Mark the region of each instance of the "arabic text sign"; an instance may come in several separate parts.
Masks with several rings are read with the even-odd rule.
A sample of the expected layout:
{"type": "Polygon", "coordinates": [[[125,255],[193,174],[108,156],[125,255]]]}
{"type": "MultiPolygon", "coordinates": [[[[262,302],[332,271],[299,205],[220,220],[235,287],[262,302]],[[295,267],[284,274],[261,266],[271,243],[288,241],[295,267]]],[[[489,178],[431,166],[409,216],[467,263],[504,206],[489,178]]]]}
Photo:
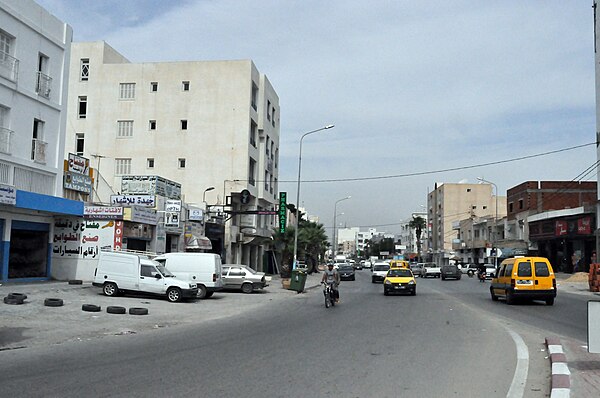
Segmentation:
{"type": "Polygon", "coordinates": [[[181,200],[175,200],[167,199],[166,202],[165,207],[165,211],[170,212],[180,212],[181,210],[181,200]]]}
{"type": "Polygon", "coordinates": [[[4,184],[0,184],[0,204],[16,205],[16,189],[12,186],[11,186],[4,184]]]}
{"type": "Polygon", "coordinates": [[[86,193],[91,195],[92,189],[92,178],[86,175],[69,172],[64,172],[63,179],[63,184],[64,188],[86,193]]]}
{"type": "Polygon", "coordinates": [[[68,158],[68,171],[74,173],[85,175],[89,175],[89,159],[76,155],[72,153],[69,153],[68,158]]]}
{"type": "Polygon", "coordinates": [[[116,205],[121,205],[126,206],[135,205],[149,207],[155,207],[156,201],[154,195],[111,195],[111,204],[116,205]]]}
{"type": "Polygon", "coordinates": [[[201,209],[189,209],[188,216],[188,220],[193,221],[202,221],[204,220],[203,215],[203,210],[201,209]]]}
{"type": "Polygon", "coordinates": [[[112,244],[114,237],[114,229],[115,221],[90,220],[86,220],[79,218],[68,217],[55,219],[53,241],[53,257],[80,258],[97,258],[102,248],[112,248],[112,244]]]}
{"type": "Polygon", "coordinates": [[[118,219],[122,218],[123,214],[123,207],[117,206],[84,206],[84,218],[107,219],[118,219]]]}

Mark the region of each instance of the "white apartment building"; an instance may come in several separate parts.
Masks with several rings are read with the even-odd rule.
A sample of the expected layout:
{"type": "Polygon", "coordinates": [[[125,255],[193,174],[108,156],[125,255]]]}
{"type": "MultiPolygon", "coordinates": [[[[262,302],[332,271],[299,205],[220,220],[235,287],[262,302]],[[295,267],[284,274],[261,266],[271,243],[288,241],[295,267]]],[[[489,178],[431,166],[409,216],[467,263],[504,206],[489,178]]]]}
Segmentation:
{"type": "Polygon", "coordinates": [[[52,277],[52,248],[55,217],[67,215],[82,216],[84,203],[63,199],[63,167],[69,63],[72,38],[72,30],[70,26],[59,20],[31,0],[0,0],[0,232],[1,236],[0,261],[0,280],[46,280],[52,277]]]}
{"type": "MultiPolygon", "coordinates": [[[[68,115],[66,150],[89,159],[98,172],[93,198],[95,203],[108,203],[111,196],[120,192],[122,177],[128,175],[157,175],[181,184],[182,200],[190,205],[208,208],[210,214],[218,213],[228,220],[221,236],[213,236],[213,250],[222,255],[224,262],[237,262],[261,269],[266,246],[277,223],[276,215],[256,213],[275,210],[278,194],[280,113],[278,96],[265,75],[260,73],[251,60],[132,63],[103,41],[73,44],[70,71],[68,115]]],[[[207,234],[213,229],[207,223],[207,234]]]]}
{"type": "Polygon", "coordinates": [[[447,263],[453,252],[453,242],[457,234],[453,227],[453,223],[469,218],[495,218],[497,214],[499,220],[506,216],[506,196],[498,196],[498,201],[493,193],[493,185],[485,183],[478,184],[460,183],[436,183],[433,191],[428,194],[428,225],[430,229],[428,233],[428,247],[432,252],[433,260],[440,264],[447,263]],[[496,204],[498,204],[498,208],[496,212],[496,204]]]}
{"type": "Polygon", "coordinates": [[[425,225],[421,232],[420,240],[421,242],[421,256],[424,257],[427,253],[428,229],[427,227],[428,221],[426,212],[414,212],[407,221],[402,222],[399,236],[401,245],[406,246],[406,253],[413,255],[418,254],[418,247],[416,234],[416,230],[409,225],[412,220],[417,217],[421,217],[425,221],[425,225]]]}
{"type": "Polygon", "coordinates": [[[357,249],[357,239],[359,231],[359,227],[351,227],[349,228],[343,228],[337,229],[336,235],[337,245],[337,253],[343,254],[347,256],[355,256],[357,249]]]}

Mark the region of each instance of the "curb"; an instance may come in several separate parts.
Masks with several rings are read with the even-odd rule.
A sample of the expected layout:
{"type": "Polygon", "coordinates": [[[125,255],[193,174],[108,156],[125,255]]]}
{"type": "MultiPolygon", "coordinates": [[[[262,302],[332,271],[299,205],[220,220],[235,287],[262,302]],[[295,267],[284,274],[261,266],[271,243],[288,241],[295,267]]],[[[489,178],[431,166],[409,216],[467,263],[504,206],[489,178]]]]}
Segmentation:
{"type": "Polygon", "coordinates": [[[570,391],[571,387],[570,378],[570,373],[567,362],[566,356],[559,338],[547,337],[545,340],[549,355],[552,369],[551,390],[550,398],[566,398],[570,397],[570,391]]]}

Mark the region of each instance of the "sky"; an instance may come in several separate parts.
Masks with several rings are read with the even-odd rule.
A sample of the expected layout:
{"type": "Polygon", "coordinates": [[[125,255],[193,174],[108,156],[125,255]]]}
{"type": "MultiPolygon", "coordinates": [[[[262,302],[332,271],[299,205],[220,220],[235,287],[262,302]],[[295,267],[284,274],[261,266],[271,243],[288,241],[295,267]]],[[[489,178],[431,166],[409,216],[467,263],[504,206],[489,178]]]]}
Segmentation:
{"type": "Polygon", "coordinates": [[[295,202],[300,137],[305,133],[333,123],[336,127],[309,135],[303,140],[300,203],[330,231],[335,213],[338,225],[398,233],[401,224],[427,205],[427,195],[438,183],[477,182],[478,176],[495,183],[500,194],[525,181],[558,180],[596,181],[595,86],[592,0],[506,0],[502,1],[454,0],[251,0],[35,0],[74,29],[74,41],[105,41],[132,62],[227,60],[252,59],[259,71],[267,76],[280,98],[280,153],[279,190],[288,192],[288,202],[295,202]]]}

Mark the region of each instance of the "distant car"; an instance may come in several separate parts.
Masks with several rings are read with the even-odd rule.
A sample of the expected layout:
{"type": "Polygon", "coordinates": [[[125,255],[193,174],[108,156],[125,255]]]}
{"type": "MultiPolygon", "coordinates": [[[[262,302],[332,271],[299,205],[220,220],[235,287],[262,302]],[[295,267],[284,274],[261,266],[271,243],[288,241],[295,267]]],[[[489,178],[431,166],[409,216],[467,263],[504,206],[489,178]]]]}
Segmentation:
{"type": "Polygon", "coordinates": [[[372,275],[372,283],[383,282],[387,274],[387,272],[390,268],[389,264],[386,262],[377,262],[375,263],[374,263],[371,271],[372,275]]]}
{"type": "Polygon", "coordinates": [[[364,268],[366,269],[370,269],[372,268],[372,264],[371,260],[365,260],[365,261],[363,265],[364,268]]]}
{"type": "Polygon", "coordinates": [[[339,267],[338,271],[341,280],[350,280],[354,281],[355,279],[355,271],[353,266],[349,264],[341,264],[339,267]]]}
{"type": "Polygon", "coordinates": [[[421,276],[423,268],[424,263],[414,263],[410,265],[410,268],[414,275],[417,276],[415,275],[421,276]]]}
{"type": "Polygon", "coordinates": [[[245,293],[250,293],[256,290],[265,288],[269,283],[268,277],[262,272],[258,272],[247,266],[236,264],[223,264],[222,269],[222,276],[224,284],[224,289],[231,290],[240,290],[245,293]]]}
{"type": "Polygon", "coordinates": [[[364,266],[364,261],[361,261],[354,264],[354,269],[357,270],[362,270],[364,266]]]}
{"type": "Polygon", "coordinates": [[[486,263],[485,265],[484,263],[486,270],[486,279],[492,279],[494,276],[496,272],[496,267],[492,264],[486,263]]]}
{"type": "Polygon", "coordinates": [[[426,278],[431,276],[432,277],[441,277],[441,270],[440,266],[435,263],[431,262],[427,263],[423,263],[423,269],[422,269],[420,277],[422,277],[426,278]]]}
{"type": "Polygon", "coordinates": [[[464,274],[470,274],[472,275],[476,273],[477,271],[477,264],[469,263],[471,264],[463,264],[461,267],[461,272],[464,274]]]}
{"type": "Polygon", "coordinates": [[[462,275],[461,271],[456,264],[447,264],[447,265],[443,265],[441,268],[441,279],[444,280],[449,279],[453,279],[460,280],[462,275]]]}
{"type": "Polygon", "coordinates": [[[412,295],[416,295],[416,282],[413,274],[411,270],[407,268],[392,268],[388,271],[384,281],[384,295],[400,293],[408,293],[412,295]]]}

